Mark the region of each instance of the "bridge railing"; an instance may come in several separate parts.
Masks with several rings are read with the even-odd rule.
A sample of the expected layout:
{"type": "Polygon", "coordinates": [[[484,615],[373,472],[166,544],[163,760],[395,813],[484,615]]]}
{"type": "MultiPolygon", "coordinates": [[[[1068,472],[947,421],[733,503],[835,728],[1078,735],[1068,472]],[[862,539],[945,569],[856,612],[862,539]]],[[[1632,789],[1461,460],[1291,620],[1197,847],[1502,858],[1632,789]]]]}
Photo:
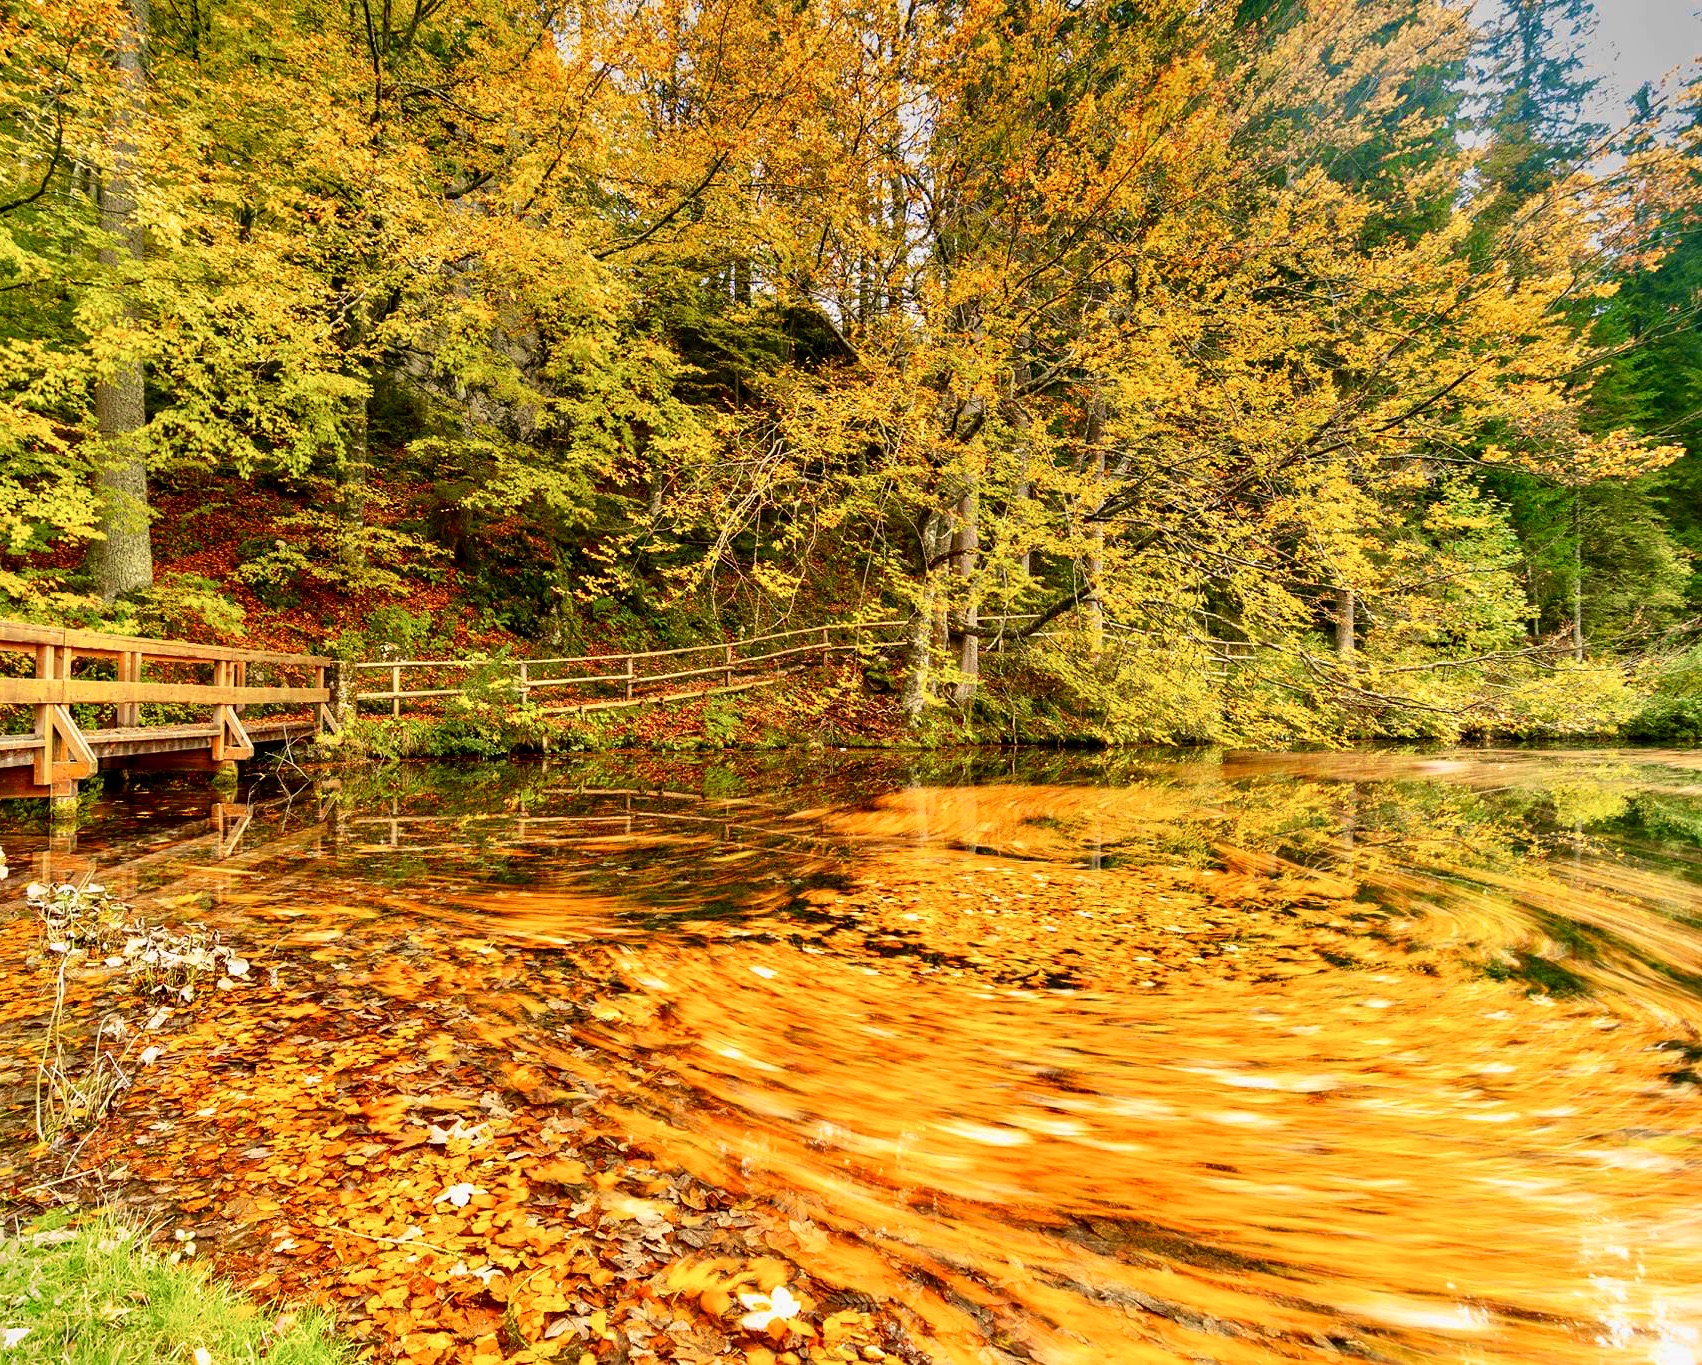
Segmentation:
{"type": "Polygon", "coordinates": [[[253,756],[255,742],[313,732],[332,721],[327,674],[336,661],[327,657],[225,647],[0,621],[0,652],[24,663],[0,676],[0,712],[11,721],[0,735],[0,789],[12,795],[68,795],[105,760],[146,767],[161,754],[194,755],[214,764],[253,756]]]}
{"type": "Polygon", "coordinates": [[[716,643],[629,653],[512,660],[395,660],[354,665],[357,684],[374,683],[378,686],[357,686],[353,699],[357,707],[385,707],[397,718],[406,710],[437,709],[445,699],[464,694],[472,677],[503,687],[517,701],[553,713],[593,711],[740,691],[760,686],[794,669],[830,662],[833,656],[885,650],[902,644],[903,620],[845,621],[716,643]]]}

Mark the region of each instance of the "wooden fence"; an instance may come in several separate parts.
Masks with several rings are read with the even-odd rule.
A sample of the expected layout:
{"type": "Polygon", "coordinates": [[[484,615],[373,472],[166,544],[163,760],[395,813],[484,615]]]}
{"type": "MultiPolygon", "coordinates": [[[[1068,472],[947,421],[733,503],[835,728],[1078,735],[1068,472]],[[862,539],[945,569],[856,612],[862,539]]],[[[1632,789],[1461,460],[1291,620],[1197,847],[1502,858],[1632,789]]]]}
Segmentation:
{"type": "MultiPolygon", "coordinates": [[[[407,711],[438,711],[446,699],[482,691],[493,700],[534,704],[544,713],[580,713],[738,692],[769,685],[797,668],[827,664],[834,655],[869,654],[896,649],[906,644],[911,622],[894,620],[844,622],[782,631],[733,641],[631,653],[514,660],[394,660],[354,664],[352,672],[356,685],[348,699],[356,709],[386,709],[398,719],[407,711]]],[[[995,650],[1014,640],[1043,640],[1058,633],[1048,628],[1033,634],[1006,634],[1038,619],[1033,615],[981,616],[984,648],[995,650]]],[[[1249,658],[1255,646],[1231,641],[1193,638],[1206,651],[1210,675],[1224,679],[1232,665],[1249,658]]],[[[1144,637],[1149,632],[1121,630],[1144,637]]]]}
{"type": "Polygon", "coordinates": [[[357,680],[379,679],[389,686],[355,690],[352,699],[356,706],[387,706],[392,716],[401,717],[405,708],[465,694],[474,679],[497,695],[553,713],[593,711],[742,691],[767,685],[793,669],[828,663],[834,655],[877,652],[901,645],[905,621],[843,622],[779,632],[727,642],[624,654],[516,660],[401,660],[354,665],[357,680]]]}
{"type": "Polygon", "coordinates": [[[29,676],[0,676],[0,708],[19,710],[32,727],[23,733],[0,733],[0,795],[74,797],[77,782],[103,767],[209,766],[253,756],[255,744],[308,736],[335,722],[328,709],[330,658],[131,637],[0,621],[0,653],[34,659],[29,676]],[[207,712],[206,718],[144,716],[143,707],[207,712]],[[269,712],[259,719],[245,714],[255,706],[269,712]]]}

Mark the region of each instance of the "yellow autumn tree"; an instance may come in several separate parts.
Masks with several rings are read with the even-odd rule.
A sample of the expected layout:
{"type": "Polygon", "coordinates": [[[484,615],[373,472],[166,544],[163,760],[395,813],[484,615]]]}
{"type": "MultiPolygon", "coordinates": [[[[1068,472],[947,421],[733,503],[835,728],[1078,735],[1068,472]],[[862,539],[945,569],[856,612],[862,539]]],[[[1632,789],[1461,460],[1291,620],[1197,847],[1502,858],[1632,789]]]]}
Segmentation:
{"type": "MultiPolygon", "coordinates": [[[[1576,308],[1608,290],[1606,264],[1633,251],[1646,197],[1670,191],[1666,151],[1604,179],[1579,176],[1523,207],[1485,248],[1469,185],[1472,156],[1400,102],[1423,72],[1461,59],[1469,28],[1452,6],[1315,3],[1274,33],[1236,25],[1232,6],[993,4],[809,11],[814,41],[844,64],[836,83],[809,88],[810,136],[769,149],[740,190],[763,245],[757,288],[814,306],[845,339],[843,359],[779,373],[735,429],[734,458],[707,467],[682,513],[721,521],[775,515],[801,546],[824,530],[857,539],[871,581],[912,615],[908,706],[972,697],[983,647],[1044,631],[1043,657],[1065,682],[1201,721],[1218,640],[1256,645],[1275,689],[1323,691],[1350,703],[1457,709],[1462,695],[1359,674],[1378,659],[1404,669],[1412,647],[1495,654],[1508,639],[1470,618],[1485,596],[1434,590],[1449,554],[1444,528],[1496,515],[1443,477],[1455,465],[1508,460],[1578,481],[1645,469],[1672,455],[1626,433],[1587,434],[1572,384],[1591,354],[1576,308]],[[1420,144],[1429,152],[1399,184],[1355,182],[1335,164],[1382,138],[1387,161],[1420,144]],[[1386,222],[1420,201],[1444,205],[1412,231],[1388,231],[1386,222]],[[808,205],[789,203],[782,187],[809,186],[808,205]],[[1427,542],[1434,572],[1413,569],[1427,542]]],[[[1507,565],[1494,563],[1484,622],[1507,622],[1507,565]]]]}

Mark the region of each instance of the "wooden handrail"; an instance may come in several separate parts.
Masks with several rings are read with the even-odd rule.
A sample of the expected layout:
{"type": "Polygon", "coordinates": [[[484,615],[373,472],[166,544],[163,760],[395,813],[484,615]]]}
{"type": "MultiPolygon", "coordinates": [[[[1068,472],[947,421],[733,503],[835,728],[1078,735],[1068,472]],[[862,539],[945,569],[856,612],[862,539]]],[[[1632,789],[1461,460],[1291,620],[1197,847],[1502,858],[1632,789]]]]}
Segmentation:
{"type": "Polygon", "coordinates": [[[280,703],[322,703],[331,699],[328,687],[250,686],[128,682],[73,678],[0,678],[0,704],[66,705],[70,704],[175,703],[229,705],[280,703]]]}
{"type": "MultiPolygon", "coordinates": [[[[731,640],[649,651],[531,659],[467,659],[374,661],[353,666],[361,672],[388,674],[389,689],[352,692],[356,705],[387,703],[393,717],[401,717],[403,702],[464,695],[465,687],[438,684],[449,680],[431,676],[429,670],[490,670],[514,685],[523,704],[535,695],[553,691],[559,699],[542,708],[546,713],[583,712],[741,692],[778,680],[779,675],[816,658],[825,664],[834,653],[902,648],[906,638],[870,638],[877,633],[904,629],[911,623],[897,619],[834,622],[731,640]],[[684,665],[646,673],[643,665],[677,660],[684,665]],[[552,676],[545,670],[551,667],[590,669],[586,672],[552,676]],[[742,651],[788,641],[787,647],[749,655],[742,651]],[[702,682],[718,678],[719,685],[680,689],[679,684],[702,682]],[[751,681],[751,673],[765,669],[776,677],[751,681]],[[587,689],[577,700],[560,695],[570,689],[587,689]],[[425,678],[405,680],[405,673],[427,671],[425,678]],[[865,637],[853,643],[842,639],[848,633],[865,637]]],[[[1037,614],[980,615],[981,628],[1015,626],[1040,619],[1037,614]]],[[[1235,653],[1228,642],[1211,642],[1220,647],[1219,661],[1235,653]]],[[[1025,638],[1050,638],[1051,631],[1025,638]]]]}
{"type": "Polygon", "coordinates": [[[145,658],[200,662],[239,662],[315,668],[332,666],[338,661],[329,657],[244,649],[171,640],[114,635],[98,632],[0,620],[0,651],[29,652],[42,645],[69,650],[80,656],[106,658],[137,654],[145,658]]]}
{"type": "MultiPolygon", "coordinates": [[[[618,704],[653,702],[670,699],[664,696],[632,694],[634,688],[713,677],[724,677],[731,689],[731,675],[766,665],[846,653],[864,645],[820,641],[747,657],[723,658],[713,663],[655,673],[638,672],[634,666],[641,660],[663,660],[710,649],[724,653],[740,645],[803,637],[822,637],[833,630],[858,629],[857,622],[834,626],[809,628],[707,646],[599,657],[596,662],[622,664],[624,671],[562,678],[539,677],[531,671],[543,660],[490,661],[509,670],[515,681],[529,691],[568,687],[625,686],[628,695],[618,704]]],[[[406,661],[360,667],[391,674],[392,686],[389,690],[356,692],[354,702],[392,703],[392,713],[398,715],[401,701],[462,694],[460,687],[403,688],[399,681],[403,669],[431,669],[445,665],[468,667],[471,661],[406,661]]],[[[869,649],[894,648],[900,641],[867,641],[869,649]]],[[[884,628],[903,623],[880,621],[860,628],[884,628]]],[[[551,711],[580,709],[571,705],[546,707],[551,711]]],[[[709,695],[701,690],[688,696],[709,695]]]]}

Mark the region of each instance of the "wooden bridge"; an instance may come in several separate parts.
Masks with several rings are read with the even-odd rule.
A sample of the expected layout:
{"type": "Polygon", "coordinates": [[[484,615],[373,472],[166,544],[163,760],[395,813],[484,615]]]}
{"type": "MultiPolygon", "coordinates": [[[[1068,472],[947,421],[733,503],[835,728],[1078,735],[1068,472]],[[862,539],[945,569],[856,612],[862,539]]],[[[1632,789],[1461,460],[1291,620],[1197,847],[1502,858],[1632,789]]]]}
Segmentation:
{"type": "Polygon", "coordinates": [[[0,735],[0,796],[34,796],[73,801],[80,780],[113,769],[184,769],[210,771],[253,755],[259,746],[309,738],[336,723],[328,707],[332,694],[327,675],[336,663],[330,658],[129,637],[0,621],[0,654],[24,663],[0,678],[0,716],[13,722],[0,735]]]}
{"type": "MultiPolygon", "coordinates": [[[[389,660],[342,667],[332,658],[122,636],[0,621],[0,795],[74,800],[79,782],[99,771],[148,769],[213,770],[253,756],[258,747],[313,738],[353,711],[441,715],[452,698],[534,708],[541,713],[584,713],[740,692],[773,684],[793,672],[854,654],[865,659],[905,645],[910,622],[881,619],[844,621],[715,643],[629,653],[529,659],[389,660]]],[[[982,617],[992,650],[1033,617],[982,617]]]]}

